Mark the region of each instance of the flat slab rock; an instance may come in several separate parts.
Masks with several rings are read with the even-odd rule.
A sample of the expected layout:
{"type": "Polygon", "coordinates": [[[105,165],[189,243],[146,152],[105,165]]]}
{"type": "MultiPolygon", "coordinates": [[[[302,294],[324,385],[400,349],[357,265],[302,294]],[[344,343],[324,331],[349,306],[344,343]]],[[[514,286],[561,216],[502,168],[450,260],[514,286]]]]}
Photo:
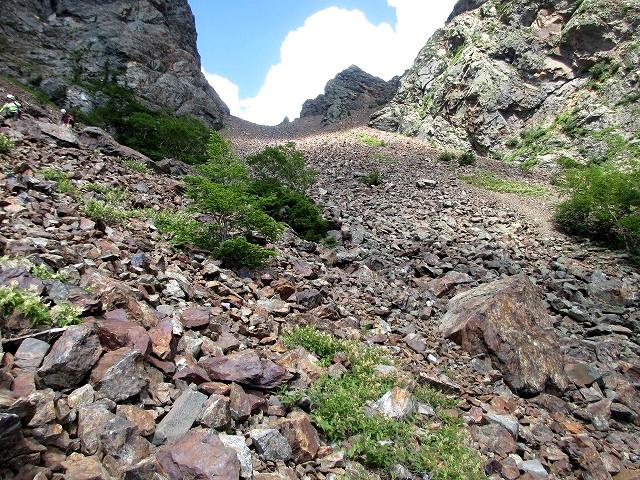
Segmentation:
{"type": "Polygon", "coordinates": [[[152,443],[155,445],[160,445],[178,438],[188,432],[200,414],[203,406],[208,397],[204,394],[200,392],[192,390],[186,390],[175,402],[168,414],[163,418],[156,428],[152,443]]]}
{"type": "Polygon", "coordinates": [[[523,396],[532,396],[545,391],[565,391],[567,382],[563,369],[564,360],[560,352],[558,340],[550,318],[542,301],[542,292],[524,275],[517,275],[480,286],[456,296],[449,302],[448,309],[441,321],[440,330],[445,337],[451,339],[472,355],[488,354],[496,368],[501,371],[505,381],[512,390],[523,396]]]}
{"type": "Polygon", "coordinates": [[[282,366],[281,366],[270,360],[262,358],[253,350],[230,354],[220,357],[211,357],[200,360],[199,364],[207,373],[211,380],[229,382],[235,382],[249,387],[269,389],[277,387],[292,377],[282,366]]]}

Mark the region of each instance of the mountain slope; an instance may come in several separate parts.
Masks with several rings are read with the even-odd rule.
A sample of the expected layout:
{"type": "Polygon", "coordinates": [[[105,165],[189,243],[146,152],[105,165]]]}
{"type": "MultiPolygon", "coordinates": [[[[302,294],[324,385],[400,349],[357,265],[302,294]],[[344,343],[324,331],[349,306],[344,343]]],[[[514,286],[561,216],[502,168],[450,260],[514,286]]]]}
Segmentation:
{"type": "Polygon", "coordinates": [[[0,72],[40,88],[55,101],[65,106],[78,108],[86,113],[105,103],[110,87],[115,84],[133,89],[139,99],[152,109],[166,108],[178,114],[192,114],[213,127],[220,127],[229,110],[201,73],[200,57],[197,50],[195,22],[187,0],[149,0],[69,1],[9,0],[3,2],[0,29],[0,72]]]}
{"type": "Polygon", "coordinates": [[[440,147],[464,150],[470,148],[528,166],[539,164],[554,165],[554,161],[566,157],[582,162],[590,160],[599,161],[618,154],[627,159],[638,155],[639,108],[640,56],[640,5],[637,1],[565,0],[559,2],[511,0],[472,1],[460,0],[446,26],[436,32],[418,56],[413,67],[403,76],[398,93],[386,108],[372,116],[371,125],[380,129],[399,132],[425,139],[440,147]]]}

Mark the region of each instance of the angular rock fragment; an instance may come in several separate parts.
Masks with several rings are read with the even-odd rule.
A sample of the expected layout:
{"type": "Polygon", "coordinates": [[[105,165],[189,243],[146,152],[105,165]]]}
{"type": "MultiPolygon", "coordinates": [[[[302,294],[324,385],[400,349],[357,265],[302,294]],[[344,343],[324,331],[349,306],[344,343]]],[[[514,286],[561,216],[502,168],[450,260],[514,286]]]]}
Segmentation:
{"type": "Polygon", "coordinates": [[[206,370],[212,380],[231,382],[235,382],[253,388],[264,388],[268,389],[277,387],[292,377],[284,368],[268,359],[260,358],[256,352],[252,350],[235,353],[221,357],[206,358],[200,360],[199,365],[206,370]]]}
{"type": "Polygon", "coordinates": [[[210,428],[217,429],[225,429],[231,422],[230,401],[228,397],[213,394],[209,397],[204,404],[199,416],[198,421],[202,424],[210,428]]]}
{"type": "Polygon", "coordinates": [[[449,302],[448,310],[441,322],[440,329],[444,336],[456,342],[473,355],[488,354],[496,367],[501,371],[507,384],[520,395],[530,396],[549,390],[553,392],[565,391],[567,382],[563,370],[563,358],[560,354],[557,337],[551,320],[541,300],[542,295],[526,276],[518,275],[484,285],[458,295],[449,302]]]}
{"type": "Polygon", "coordinates": [[[178,438],[185,434],[192,426],[198,417],[202,409],[203,404],[207,400],[207,396],[197,391],[191,390],[185,390],[179,398],[175,402],[171,409],[158,425],[157,425],[153,439],[153,444],[160,445],[178,438]]]}
{"type": "Polygon", "coordinates": [[[99,339],[91,325],[84,324],[70,327],[54,344],[49,353],[44,359],[43,363],[38,372],[40,380],[47,386],[62,389],[74,387],[80,383],[99,358],[102,351],[99,339]]]}
{"type": "Polygon", "coordinates": [[[292,450],[292,458],[295,462],[300,463],[311,461],[316,457],[320,444],[318,433],[311,423],[307,414],[301,411],[294,411],[287,416],[280,424],[280,428],[281,432],[288,442],[292,450]]]}
{"type": "Polygon", "coordinates": [[[395,387],[384,395],[379,400],[370,403],[367,407],[368,412],[372,415],[379,414],[391,419],[402,420],[412,415],[417,410],[417,403],[410,392],[399,387],[395,387]]]}
{"type": "Polygon", "coordinates": [[[36,371],[40,366],[50,347],[48,343],[42,341],[34,338],[26,338],[20,345],[15,355],[14,362],[15,367],[23,370],[32,371],[36,371]]]}
{"type": "Polygon", "coordinates": [[[262,459],[269,461],[274,461],[281,460],[286,461],[290,459],[292,454],[292,450],[287,440],[278,430],[269,428],[252,429],[249,433],[255,449],[262,459]]]}
{"type": "Polygon", "coordinates": [[[170,480],[177,480],[194,479],[201,480],[238,480],[240,472],[240,465],[235,450],[224,445],[215,433],[210,431],[194,430],[179,437],[171,444],[161,447],[156,456],[162,472],[170,480]]]}
{"type": "Polygon", "coordinates": [[[138,351],[125,347],[106,353],[99,361],[91,373],[90,381],[97,393],[99,398],[108,398],[117,402],[125,400],[139,393],[142,388],[147,384],[146,375],[144,370],[142,356],[138,351]]]}

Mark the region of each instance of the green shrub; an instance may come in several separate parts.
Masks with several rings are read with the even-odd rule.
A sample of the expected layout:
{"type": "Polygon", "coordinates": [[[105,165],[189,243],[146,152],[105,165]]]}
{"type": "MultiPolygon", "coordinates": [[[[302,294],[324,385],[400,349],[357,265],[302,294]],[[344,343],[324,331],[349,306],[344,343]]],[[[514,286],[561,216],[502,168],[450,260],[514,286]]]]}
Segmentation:
{"type": "Polygon", "coordinates": [[[317,173],[310,169],[306,168],[304,154],[296,148],[295,143],[290,142],[284,145],[268,146],[262,151],[247,158],[247,163],[251,170],[253,177],[259,181],[276,182],[303,195],[314,182],[317,173]]]}
{"type": "Polygon", "coordinates": [[[359,138],[364,144],[375,147],[383,147],[387,145],[384,141],[370,135],[366,134],[361,134],[360,133],[359,138]]]}
{"type": "Polygon", "coordinates": [[[68,281],[69,279],[68,275],[64,273],[56,273],[52,271],[44,264],[36,264],[26,258],[3,256],[0,259],[0,265],[6,268],[20,268],[27,269],[32,276],[44,280],[56,280],[64,282],[68,281]]]}
{"type": "Polygon", "coordinates": [[[555,221],[558,227],[565,232],[590,238],[617,247],[624,247],[634,254],[640,253],[640,165],[637,161],[622,170],[608,162],[598,165],[593,164],[583,169],[571,169],[565,172],[562,187],[569,198],[557,206],[555,214],[555,221]]]}
{"type": "Polygon", "coordinates": [[[458,164],[461,166],[468,166],[475,165],[476,161],[476,157],[474,153],[472,152],[465,152],[458,157],[458,164]]]}
{"type": "Polygon", "coordinates": [[[197,119],[187,116],[178,117],[167,112],[142,112],[134,113],[127,118],[127,128],[122,129],[116,137],[122,143],[137,150],[155,160],[160,160],[164,158],[175,158],[189,164],[200,164],[207,161],[206,145],[209,137],[209,129],[197,119]]]}
{"type": "Polygon", "coordinates": [[[244,236],[238,236],[225,241],[218,247],[216,254],[222,260],[224,265],[232,267],[246,266],[252,268],[257,268],[263,265],[268,258],[277,255],[274,250],[265,248],[255,244],[248,242],[244,236]]]}
{"type": "MultiPolygon", "coordinates": [[[[337,352],[346,352],[349,360],[347,371],[340,376],[323,375],[304,392],[292,392],[286,395],[285,400],[294,400],[306,394],[311,401],[311,417],[314,424],[331,443],[342,444],[349,438],[348,458],[361,462],[370,468],[384,469],[388,475],[393,466],[400,463],[417,475],[428,474],[433,480],[478,480],[483,478],[478,454],[466,446],[466,434],[461,421],[439,413],[437,424],[430,422],[429,427],[424,429],[419,416],[413,416],[403,420],[396,420],[367,413],[368,402],[377,400],[394,386],[404,386],[401,380],[393,376],[382,376],[375,371],[375,367],[385,360],[375,349],[361,347],[353,342],[343,341],[309,327],[301,327],[285,334],[285,344],[290,347],[302,346],[319,357],[326,366],[337,352]]],[[[427,402],[437,411],[451,408],[454,402],[438,392],[424,386],[416,389],[414,394],[419,401],[427,402]]]]}
{"type": "Polygon", "coordinates": [[[124,167],[132,171],[139,173],[151,173],[152,171],[147,165],[142,162],[132,158],[123,157],[119,157],[117,162],[124,167]]]}
{"type": "Polygon", "coordinates": [[[57,169],[52,168],[44,169],[40,172],[46,180],[56,182],[56,187],[57,191],[61,193],[65,193],[69,194],[77,192],[77,188],[75,186],[72,182],[67,173],[57,169]]]}
{"type": "Polygon", "coordinates": [[[447,162],[447,163],[451,162],[455,159],[455,155],[453,152],[449,151],[442,151],[438,156],[438,160],[442,162],[447,162]]]}
{"type": "Polygon", "coordinates": [[[0,154],[5,154],[9,153],[14,146],[14,142],[8,137],[4,134],[0,133],[0,154]]]}
{"type": "Polygon", "coordinates": [[[113,222],[117,223],[132,218],[141,216],[143,212],[138,210],[130,209],[125,208],[123,205],[101,200],[89,199],[86,203],[83,209],[84,215],[93,220],[100,221],[113,222]]]}
{"type": "Polygon", "coordinates": [[[361,180],[365,185],[370,186],[377,186],[382,184],[383,180],[381,172],[379,170],[375,170],[362,177],[361,180]]]}
{"type": "Polygon", "coordinates": [[[620,67],[620,65],[609,59],[605,59],[592,66],[589,71],[590,77],[587,87],[595,90],[599,89],[600,85],[616,74],[620,67]]]}
{"type": "Polygon", "coordinates": [[[215,225],[197,221],[191,213],[184,211],[176,212],[160,211],[158,212],[150,212],[149,215],[153,220],[157,228],[162,232],[168,234],[170,242],[174,245],[181,246],[190,244],[196,247],[206,250],[210,252],[214,252],[218,245],[215,225]]]}
{"type": "Polygon", "coordinates": [[[313,241],[320,241],[325,237],[329,227],[328,222],[324,219],[318,206],[310,199],[301,193],[286,188],[278,184],[267,181],[258,181],[249,186],[249,192],[258,198],[258,204],[264,212],[279,222],[287,223],[302,239],[313,241]]]}
{"type": "Polygon", "coordinates": [[[32,290],[26,290],[20,289],[14,285],[9,286],[0,286],[0,317],[9,317],[13,312],[17,312],[23,315],[31,321],[33,325],[50,325],[61,327],[73,324],[79,323],[81,311],[76,307],[69,304],[64,304],[55,306],[50,310],[43,302],[40,296],[32,290]]]}

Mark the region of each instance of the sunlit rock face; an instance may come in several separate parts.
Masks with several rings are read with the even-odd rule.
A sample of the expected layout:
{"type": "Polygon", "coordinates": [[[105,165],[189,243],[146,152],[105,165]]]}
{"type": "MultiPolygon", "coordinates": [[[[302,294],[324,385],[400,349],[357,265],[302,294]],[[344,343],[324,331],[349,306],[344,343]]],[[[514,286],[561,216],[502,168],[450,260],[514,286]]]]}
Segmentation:
{"type": "Polygon", "coordinates": [[[2,21],[0,25],[0,70],[9,76],[38,87],[54,100],[62,105],[79,108],[87,113],[105,103],[115,84],[131,88],[140,102],[153,109],[165,108],[178,114],[191,114],[213,127],[220,127],[229,110],[201,73],[200,57],[197,51],[195,21],[187,0],[99,0],[8,0],[3,3],[2,21]]]}

